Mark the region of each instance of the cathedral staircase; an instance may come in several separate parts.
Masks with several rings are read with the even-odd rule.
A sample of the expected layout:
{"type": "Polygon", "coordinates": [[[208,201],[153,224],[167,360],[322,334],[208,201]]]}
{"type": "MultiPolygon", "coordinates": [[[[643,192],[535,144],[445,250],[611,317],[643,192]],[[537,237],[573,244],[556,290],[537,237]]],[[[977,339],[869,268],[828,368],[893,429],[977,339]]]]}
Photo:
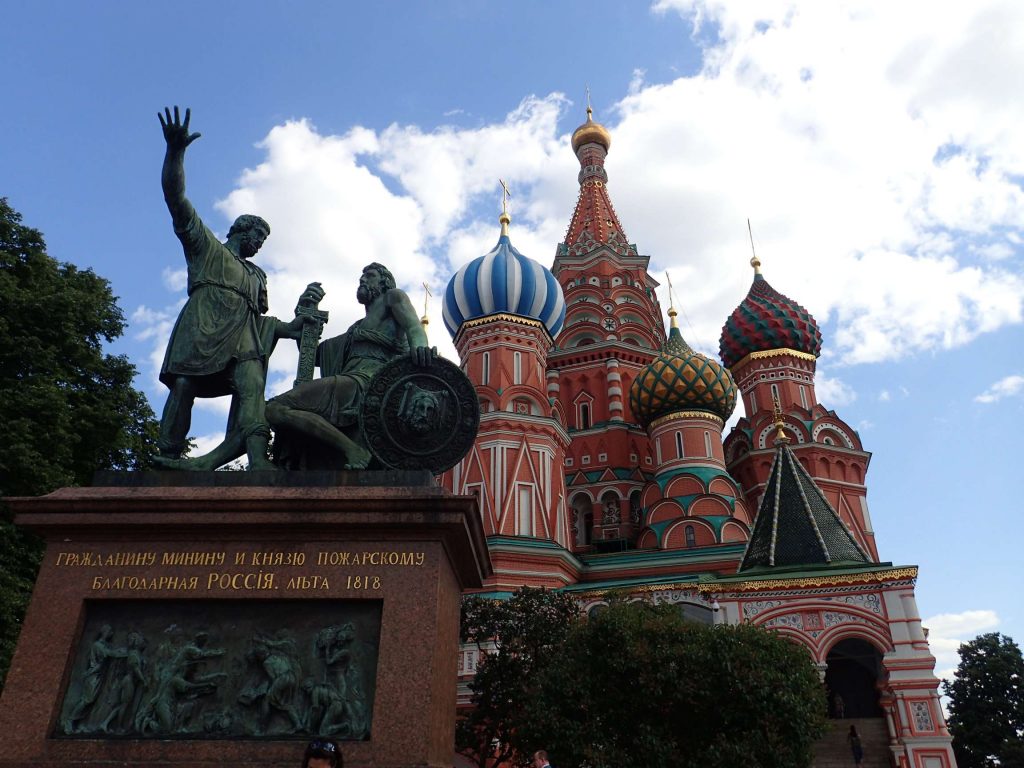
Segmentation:
{"type": "Polygon", "coordinates": [[[855,725],[860,736],[864,754],[862,768],[891,768],[889,740],[884,718],[859,718],[833,719],[829,721],[830,727],[827,733],[814,746],[814,768],[851,768],[854,764],[847,736],[851,725],[855,725]]]}

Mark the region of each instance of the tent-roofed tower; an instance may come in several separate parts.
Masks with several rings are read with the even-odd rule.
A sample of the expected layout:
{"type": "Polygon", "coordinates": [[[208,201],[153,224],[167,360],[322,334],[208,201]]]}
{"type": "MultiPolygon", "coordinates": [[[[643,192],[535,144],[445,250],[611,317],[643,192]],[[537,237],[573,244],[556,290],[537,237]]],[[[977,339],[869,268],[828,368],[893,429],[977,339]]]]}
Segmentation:
{"type": "Polygon", "coordinates": [[[857,725],[862,737],[874,741],[876,750],[888,740],[888,762],[894,765],[933,765],[947,768],[956,765],[938,694],[939,682],[934,673],[935,659],[931,654],[914,595],[918,568],[871,560],[796,455],[781,408],[776,403],[772,425],[773,460],[748,544],[735,576],[705,578],[699,589],[719,606],[719,620],[728,623],[751,622],[770,629],[808,648],[816,660],[829,698],[830,715],[857,725]]]}
{"type": "Polygon", "coordinates": [[[790,440],[781,428],[781,414],[777,413],[777,432],[775,440],[775,456],[749,542],[739,568],[740,573],[783,566],[810,566],[819,567],[854,563],[867,564],[869,559],[804,467],[799,463],[789,446],[790,440]]]}
{"type": "Polygon", "coordinates": [[[742,486],[750,508],[759,508],[772,462],[774,425],[773,402],[780,402],[786,430],[792,439],[791,452],[816,482],[845,525],[852,530],[859,547],[874,560],[879,559],[867,503],[866,474],[871,455],[863,449],[858,433],[835,413],[817,402],[815,387],[816,360],[821,350],[821,333],[815,319],[803,306],[773,288],[761,273],[761,262],[756,256],[750,260],[755,276],[746,297],[727,319],[720,337],[720,357],[733,374],[747,413],[725,439],[726,467],[742,486]]]}
{"type": "Polygon", "coordinates": [[[573,515],[575,548],[627,546],[640,531],[639,496],[655,467],[648,436],[630,411],[627,394],[638,372],[654,359],[665,340],[662,314],[655,291],[658,284],[648,272],[649,257],[639,254],[635,245],[629,242],[611,200],[605,162],[611,143],[610,131],[594,120],[589,106],[586,121],[572,133],[571,146],[579,161],[579,195],[563,242],[558,244],[552,270],[566,298],[566,322],[548,359],[548,391],[572,439],[566,458],[566,476],[573,515]]]}

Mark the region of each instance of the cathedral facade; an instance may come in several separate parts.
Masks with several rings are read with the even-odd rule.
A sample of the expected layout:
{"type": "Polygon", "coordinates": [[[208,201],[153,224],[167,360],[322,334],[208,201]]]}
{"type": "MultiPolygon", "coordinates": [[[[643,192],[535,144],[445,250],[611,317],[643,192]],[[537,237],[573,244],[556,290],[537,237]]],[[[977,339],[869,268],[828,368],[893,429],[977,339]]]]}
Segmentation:
{"type": "MultiPolygon", "coordinates": [[[[950,768],[956,765],[940,704],[934,663],[913,595],[918,568],[880,561],[867,504],[866,476],[870,458],[854,428],[815,399],[815,364],[823,343],[817,324],[804,308],[769,285],[755,257],[752,286],[723,325],[719,360],[694,351],[682,337],[671,306],[667,334],[648,259],[629,240],[610,200],[605,164],[612,138],[587,110],[587,120],[572,134],[572,149],[580,162],[580,193],[567,231],[549,270],[513,247],[505,212],[497,246],[455,273],[444,296],[444,321],[480,401],[481,424],[474,448],[441,479],[446,489],[477,497],[495,573],[483,591],[498,597],[524,586],[542,586],[572,593],[585,611],[600,610],[612,593],[675,605],[687,620],[711,623],[754,623],[776,631],[809,650],[828,689],[830,713],[835,718],[873,718],[898,768],[950,768]],[[722,430],[740,400],[745,414],[726,436],[722,430]]],[[[459,667],[464,679],[474,672],[476,649],[464,648],[459,667]]]]}

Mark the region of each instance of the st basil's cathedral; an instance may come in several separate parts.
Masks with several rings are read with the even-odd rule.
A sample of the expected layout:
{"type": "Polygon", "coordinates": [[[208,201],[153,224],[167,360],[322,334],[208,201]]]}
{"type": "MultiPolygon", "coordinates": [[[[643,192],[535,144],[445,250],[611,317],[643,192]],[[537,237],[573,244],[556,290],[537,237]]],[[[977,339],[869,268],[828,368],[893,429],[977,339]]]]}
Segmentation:
{"type": "MultiPolygon", "coordinates": [[[[950,768],[956,765],[939,698],[934,663],[914,598],[918,567],[880,561],[867,502],[866,476],[870,458],[856,430],[815,398],[815,370],[823,339],[808,310],[770,285],[755,256],[752,285],[722,327],[718,360],[692,350],[678,328],[675,307],[668,308],[668,333],[646,257],[630,242],[611,202],[606,162],[612,137],[587,109],[587,120],[572,133],[571,146],[580,163],[578,200],[550,270],[517,250],[512,243],[507,211],[500,218],[501,233],[494,249],[461,267],[448,284],[443,303],[443,319],[480,401],[480,430],[470,454],[441,477],[444,488],[477,497],[494,572],[483,593],[500,598],[523,586],[541,586],[571,593],[586,612],[600,610],[612,593],[676,606],[685,619],[698,622],[759,624],[809,648],[827,690],[831,717],[853,719],[863,735],[889,751],[887,763],[904,768],[950,768]],[[745,414],[726,436],[722,432],[740,399],[745,414]]],[[[459,661],[463,681],[474,673],[478,650],[466,646],[459,661]]]]}

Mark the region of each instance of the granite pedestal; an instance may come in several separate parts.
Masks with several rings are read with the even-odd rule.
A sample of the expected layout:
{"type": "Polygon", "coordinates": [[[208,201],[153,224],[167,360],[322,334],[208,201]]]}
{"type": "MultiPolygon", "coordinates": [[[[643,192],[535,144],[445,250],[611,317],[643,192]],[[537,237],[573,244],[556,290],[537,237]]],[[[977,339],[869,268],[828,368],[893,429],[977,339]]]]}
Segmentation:
{"type": "Polygon", "coordinates": [[[475,499],[453,496],[435,486],[427,473],[141,473],[102,477],[108,485],[64,489],[44,497],[9,500],[19,523],[46,538],[46,553],[0,703],[0,768],[47,766],[298,766],[309,736],[325,728],[341,741],[347,768],[451,765],[453,750],[460,594],[489,576],[490,566],[475,499]]]}

